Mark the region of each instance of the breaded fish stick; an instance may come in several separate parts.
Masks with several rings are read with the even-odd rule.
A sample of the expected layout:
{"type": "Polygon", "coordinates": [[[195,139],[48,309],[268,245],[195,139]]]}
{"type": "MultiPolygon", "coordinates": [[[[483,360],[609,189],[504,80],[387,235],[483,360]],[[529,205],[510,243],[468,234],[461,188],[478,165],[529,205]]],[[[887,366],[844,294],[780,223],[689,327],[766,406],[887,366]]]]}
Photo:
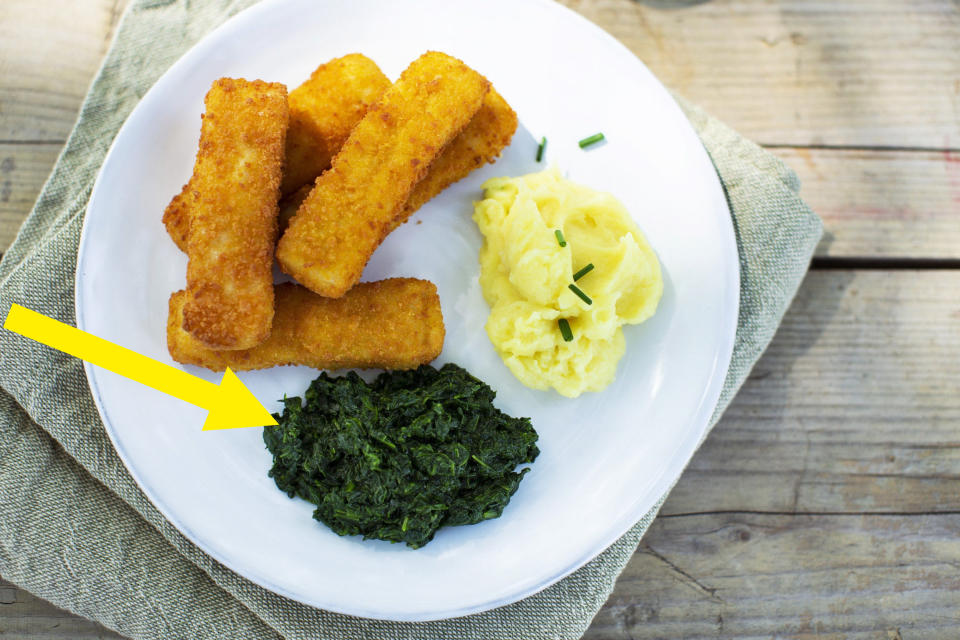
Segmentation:
{"type": "Polygon", "coordinates": [[[279,204],[279,214],[278,219],[280,234],[284,233],[289,223],[312,189],[312,185],[308,184],[302,187],[289,196],[282,199],[279,204]]]}
{"type": "MultiPolygon", "coordinates": [[[[511,140],[518,123],[516,114],[505,100],[491,87],[482,104],[480,109],[464,130],[448,144],[432,164],[426,175],[413,189],[401,214],[391,225],[388,232],[403,223],[426,202],[454,183],[467,176],[470,172],[488,162],[494,162],[511,140]]],[[[280,228],[282,233],[312,188],[308,183],[280,201],[280,228]]]]}
{"type": "Polygon", "coordinates": [[[516,130],[518,122],[516,114],[502,96],[491,87],[478,111],[463,131],[447,145],[434,161],[423,179],[413,189],[400,216],[395,220],[391,229],[404,222],[426,202],[454,183],[465,177],[471,172],[488,162],[494,162],[509,143],[516,130]]]}
{"type": "Polygon", "coordinates": [[[215,82],[206,96],[199,148],[191,181],[196,192],[191,205],[188,239],[187,293],[183,311],[183,329],[205,345],[219,349],[247,349],[265,340],[270,332],[273,314],[272,252],[276,238],[279,190],[288,117],[286,90],[282,84],[224,78],[215,82]]]}
{"type": "MultiPolygon", "coordinates": [[[[285,168],[280,207],[280,230],[284,229],[312,188],[314,179],[329,167],[330,159],[340,148],[354,126],[390,84],[372,61],[359,54],[351,54],[319,66],[309,80],[289,94],[290,124],[287,135],[285,168]],[[307,176],[295,191],[291,188],[307,176]],[[313,145],[313,154],[306,151],[313,145]]],[[[492,86],[479,110],[464,130],[448,144],[431,165],[425,177],[414,187],[399,219],[391,229],[402,223],[433,197],[487,162],[494,162],[510,141],[517,127],[517,115],[492,86]]],[[[167,207],[163,219],[176,245],[185,251],[189,220],[185,198],[191,186],[189,182],[167,207]]]]}
{"type": "Polygon", "coordinates": [[[282,269],[312,291],[328,297],[340,297],[358,281],[366,263],[402,211],[415,184],[420,181],[437,155],[473,118],[489,89],[489,82],[462,62],[443,53],[428,52],[412,63],[356,126],[341,150],[334,158],[330,169],[320,176],[279,242],[276,254],[282,269]]]}
{"type": "MultiPolygon", "coordinates": [[[[464,178],[486,162],[494,162],[510,141],[517,129],[517,116],[500,94],[490,87],[490,91],[483,100],[480,109],[463,131],[447,145],[430,167],[426,175],[412,190],[403,211],[390,227],[390,232],[402,224],[429,200],[455,182],[464,178]]],[[[280,200],[280,232],[284,230],[312,190],[312,185],[307,184],[280,200]]]]}
{"type": "Polygon", "coordinates": [[[289,283],[276,285],[276,309],[272,332],[265,342],[251,349],[235,351],[216,351],[205,347],[181,328],[181,315],[186,296],[183,290],[170,297],[167,330],[168,347],[173,360],[221,371],[228,367],[234,370],[251,370],[283,365],[304,365],[320,369],[365,368],[408,369],[432,361],[441,353],[444,337],[444,326],[436,287],[428,281],[404,278],[396,278],[375,282],[358,284],[343,297],[335,299],[321,297],[299,286],[289,283]]]}
{"type": "Polygon", "coordinates": [[[362,54],[349,54],[319,66],[306,81],[289,94],[290,125],[286,145],[286,163],[281,189],[282,195],[287,196],[313,180],[329,167],[332,159],[344,144],[353,129],[370,107],[380,99],[391,83],[374,62],[362,54]]]}
{"type": "Polygon", "coordinates": [[[162,220],[172,240],[181,251],[186,252],[187,248],[190,217],[190,204],[196,195],[192,178],[184,185],[180,193],[175,196],[167,206],[164,212],[162,220]]]}
{"type": "MultiPolygon", "coordinates": [[[[391,84],[389,80],[372,60],[360,54],[351,54],[332,60],[318,67],[305,82],[288,95],[289,123],[285,146],[285,162],[281,191],[283,196],[287,196],[314,179],[330,166],[330,162],[369,107],[377,101],[391,84]]],[[[163,221],[170,236],[181,250],[186,251],[190,216],[189,212],[191,193],[194,189],[191,181],[186,184],[181,193],[174,197],[165,211],[163,221]]]]}

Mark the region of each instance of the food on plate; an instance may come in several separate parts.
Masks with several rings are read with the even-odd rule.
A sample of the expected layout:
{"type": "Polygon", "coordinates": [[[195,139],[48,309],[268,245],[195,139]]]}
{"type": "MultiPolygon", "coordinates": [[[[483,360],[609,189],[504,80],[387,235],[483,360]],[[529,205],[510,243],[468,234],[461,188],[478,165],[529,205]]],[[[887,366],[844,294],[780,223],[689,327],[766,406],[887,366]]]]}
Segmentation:
{"type": "MultiPolygon", "coordinates": [[[[289,124],[285,145],[285,157],[281,192],[284,197],[313,180],[329,167],[331,158],[335,155],[370,105],[377,101],[391,83],[373,61],[360,54],[349,54],[320,65],[307,80],[288,94],[289,124]]],[[[171,237],[181,250],[186,251],[190,216],[188,195],[194,188],[191,180],[171,201],[164,214],[163,221],[171,237]]]]}
{"type": "Polygon", "coordinates": [[[189,204],[194,196],[194,189],[191,178],[182,188],[181,192],[174,196],[165,209],[162,220],[170,237],[181,251],[186,252],[187,248],[190,217],[190,209],[189,204]]]}
{"type": "Polygon", "coordinates": [[[598,132],[582,139],[578,141],[578,146],[582,149],[586,148],[597,143],[602,142],[606,139],[602,132],[598,132]]]}
{"type": "Polygon", "coordinates": [[[293,217],[313,188],[313,184],[307,184],[280,201],[279,206],[279,216],[278,220],[279,224],[280,232],[283,233],[289,224],[289,222],[293,217]]]}
{"type": "Polygon", "coordinates": [[[393,278],[382,281],[358,284],[343,297],[335,299],[321,297],[295,284],[288,283],[276,285],[276,310],[270,335],[264,342],[250,349],[225,351],[207,348],[182,328],[183,311],[188,295],[182,290],[170,297],[167,330],[168,350],[175,361],[204,367],[217,371],[259,369],[282,365],[302,365],[326,369],[359,368],[409,369],[431,361],[441,353],[444,337],[444,328],[439,299],[435,286],[427,281],[408,278],[393,278]]]}
{"type": "Polygon", "coordinates": [[[282,269],[312,291],[328,297],[340,297],[358,281],[366,263],[402,211],[415,184],[422,178],[437,155],[473,119],[489,89],[490,82],[458,60],[440,52],[428,52],[413,62],[355,127],[339,153],[334,157],[331,168],[321,175],[280,239],[276,254],[282,269]]]}
{"type": "MultiPolygon", "coordinates": [[[[447,145],[430,167],[426,175],[413,189],[401,214],[389,227],[388,233],[404,222],[424,204],[452,184],[467,176],[470,172],[488,162],[494,162],[510,142],[518,123],[516,113],[492,86],[478,112],[462,132],[447,145]]],[[[280,201],[280,229],[284,229],[308,195],[312,187],[309,183],[280,201]]]]}
{"type": "Polygon", "coordinates": [[[199,147],[191,180],[192,190],[185,195],[190,211],[188,242],[187,288],[183,309],[183,329],[206,346],[217,349],[248,349],[264,341],[269,336],[273,313],[272,253],[277,234],[277,209],[288,117],[286,89],[283,84],[223,78],[214,82],[206,97],[199,147]]]}
{"type": "Polygon", "coordinates": [[[393,227],[405,221],[425,203],[450,185],[465,177],[472,171],[488,162],[494,162],[509,143],[516,130],[518,122],[516,114],[502,96],[491,87],[474,117],[458,136],[453,139],[437,157],[422,180],[414,187],[398,219],[393,222],[393,227]]]}
{"type": "Polygon", "coordinates": [[[533,462],[538,454],[537,435],[528,418],[513,418],[494,408],[495,391],[457,365],[447,364],[439,371],[427,365],[411,371],[383,373],[370,385],[354,373],[332,379],[324,372],[309,385],[304,398],[285,398],[283,415],[273,414],[279,425],[264,428],[263,439],[274,459],[270,473],[279,489],[317,505],[313,516],[338,534],[400,542],[417,549],[430,541],[439,527],[472,524],[500,516],[529,467],[517,471],[517,466],[533,462]]]}
{"type": "MultiPolygon", "coordinates": [[[[338,152],[354,126],[390,84],[373,61],[360,54],[351,54],[333,60],[317,68],[308,80],[288,95],[289,116],[279,218],[281,233],[312,189],[314,179],[330,166],[330,160],[338,152]]],[[[517,127],[517,116],[500,94],[491,87],[480,108],[465,129],[449,143],[431,165],[426,175],[413,189],[398,220],[392,223],[390,230],[402,223],[433,197],[486,162],[493,162],[509,143],[517,127]]],[[[163,219],[169,234],[180,249],[186,251],[189,222],[188,194],[193,188],[189,181],[166,207],[163,219]]]]}
{"type": "Polygon", "coordinates": [[[285,97],[286,138],[269,128],[281,110],[276,100],[261,111],[253,93],[262,88],[282,89],[282,85],[224,79],[215,83],[208,97],[194,175],[169,205],[163,219],[173,239],[190,251],[187,291],[174,293],[169,303],[168,346],[175,360],[216,369],[253,369],[298,363],[319,368],[374,367],[405,369],[433,360],[442,348],[444,329],[435,287],[431,283],[400,279],[353,287],[372,251],[387,234],[432,197],[474,169],[497,158],[516,130],[517,115],[486,79],[453,57],[430,51],[412,63],[392,87],[372,60],[355,53],[320,65],[306,82],[285,97]],[[287,269],[340,303],[335,304],[292,284],[273,287],[263,249],[276,241],[276,227],[264,226],[267,218],[282,229],[293,215],[298,218],[276,253],[283,265],[284,254],[306,270],[287,269]],[[317,262],[333,274],[333,285],[316,287],[317,262]],[[335,153],[334,167],[314,184],[308,182],[327,167],[335,153]],[[278,190],[278,147],[286,159],[278,190]]]}
{"type": "Polygon", "coordinates": [[[614,379],[617,363],[626,350],[622,325],[642,323],[654,314],[664,288],[658,259],[624,206],[612,196],[566,180],[554,169],[515,178],[495,178],[484,183],[484,199],[475,205],[474,218],[485,238],[480,253],[480,284],[491,311],[485,327],[489,338],[507,366],[521,382],[534,389],[554,388],[564,396],[575,397],[586,391],[600,391],[614,379]]]}
{"type": "Polygon", "coordinates": [[[281,189],[282,195],[287,196],[305,184],[310,183],[330,166],[331,160],[343,145],[352,130],[371,106],[379,100],[391,83],[374,62],[362,54],[349,54],[319,66],[305,82],[290,92],[288,99],[290,118],[286,147],[286,163],[281,189]]]}

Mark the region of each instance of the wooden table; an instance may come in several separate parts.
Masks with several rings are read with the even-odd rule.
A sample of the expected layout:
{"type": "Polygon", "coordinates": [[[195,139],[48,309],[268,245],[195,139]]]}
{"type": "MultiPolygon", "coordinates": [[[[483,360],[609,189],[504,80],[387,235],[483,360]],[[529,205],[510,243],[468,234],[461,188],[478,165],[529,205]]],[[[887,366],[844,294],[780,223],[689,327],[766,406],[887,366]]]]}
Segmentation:
{"type": "MultiPolygon", "coordinates": [[[[960,5],[954,0],[709,0],[563,0],[629,46],[661,80],[787,161],[801,176],[804,197],[823,218],[828,231],[799,294],[773,342],[737,398],[692,461],[587,634],[587,638],[707,637],[960,638],[960,5]]],[[[63,146],[89,82],[105,52],[125,0],[2,0],[0,7],[0,249],[9,246],[63,146]]],[[[0,636],[46,638],[117,637],[99,625],[68,614],[0,579],[0,636]]]]}

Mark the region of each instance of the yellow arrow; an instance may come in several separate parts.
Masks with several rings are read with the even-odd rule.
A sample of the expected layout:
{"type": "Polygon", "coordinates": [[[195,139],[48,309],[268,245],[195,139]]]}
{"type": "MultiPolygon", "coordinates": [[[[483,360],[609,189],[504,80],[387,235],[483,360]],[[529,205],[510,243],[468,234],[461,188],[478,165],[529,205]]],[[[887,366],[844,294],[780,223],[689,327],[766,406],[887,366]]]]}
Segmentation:
{"type": "Polygon", "coordinates": [[[209,430],[276,425],[276,421],[233,372],[228,367],[219,385],[212,383],[108,341],[13,303],[4,323],[4,328],[158,390],[207,410],[208,414],[202,430],[209,430]]]}

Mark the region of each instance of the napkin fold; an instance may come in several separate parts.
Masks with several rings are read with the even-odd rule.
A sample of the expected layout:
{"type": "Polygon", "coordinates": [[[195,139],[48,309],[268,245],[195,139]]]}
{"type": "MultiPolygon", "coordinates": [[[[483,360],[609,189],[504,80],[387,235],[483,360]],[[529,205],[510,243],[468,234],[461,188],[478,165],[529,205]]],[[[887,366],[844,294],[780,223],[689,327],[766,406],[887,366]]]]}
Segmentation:
{"type": "MultiPolygon", "coordinates": [[[[293,638],[496,639],[579,638],[611,592],[615,582],[667,495],[626,534],[588,564],[561,581],[519,602],[476,615],[425,623],[400,623],[352,617],[312,608],[267,591],[220,565],[179,533],[144,496],[114,451],[97,413],[80,361],[6,331],[0,331],[0,575],[61,607],[92,619],[131,638],[293,638]]],[[[187,48],[222,21],[254,2],[247,0],[195,3],[184,0],[135,0],[122,18],[115,39],[83,105],[78,122],[36,204],[16,240],[0,261],[0,314],[5,315],[11,304],[28,302],[32,309],[74,325],[74,274],[81,225],[94,180],[114,136],[139,99],[187,48]]],[[[769,342],[800,283],[822,232],[822,221],[796,196],[800,185],[794,173],[781,162],[701,110],[677,98],[715,164],[732,212],[740,258],[741,290],[738,330],[731,364],[710,427],[717,421],[769,342]]]]}

